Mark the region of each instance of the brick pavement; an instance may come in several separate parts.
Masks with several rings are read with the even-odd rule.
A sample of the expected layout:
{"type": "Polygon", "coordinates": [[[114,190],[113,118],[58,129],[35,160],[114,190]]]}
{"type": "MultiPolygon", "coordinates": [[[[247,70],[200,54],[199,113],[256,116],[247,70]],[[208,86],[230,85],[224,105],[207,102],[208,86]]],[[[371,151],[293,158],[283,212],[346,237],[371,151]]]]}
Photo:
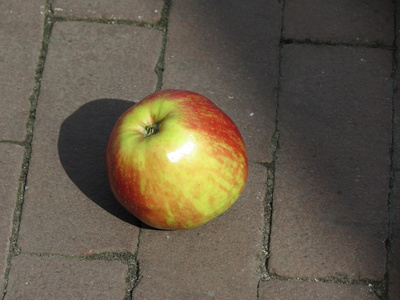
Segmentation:
{"type": "Polygon", "coordinates": [[[264,0],[242,1],[182,0],[122,1],[56,0],[14,1],[0,2],[0,76],[1,80],[0,143],[0,263],[2,299],[369,299],[394,300],[400,297],[399,111],[397,34],[400,30],[397,1],[264,0]],[[202,93],[218,104],[238,125],[245,140],[250,160],[250,173],[246,188],[234,206],[221,216],[198,228],[186,231],[162,231],[144,227],[116,203],[108,186],[103,161],[104,148],[113,124],[121,113],[144,96],[162,88],[182,88],[202,93]]]}

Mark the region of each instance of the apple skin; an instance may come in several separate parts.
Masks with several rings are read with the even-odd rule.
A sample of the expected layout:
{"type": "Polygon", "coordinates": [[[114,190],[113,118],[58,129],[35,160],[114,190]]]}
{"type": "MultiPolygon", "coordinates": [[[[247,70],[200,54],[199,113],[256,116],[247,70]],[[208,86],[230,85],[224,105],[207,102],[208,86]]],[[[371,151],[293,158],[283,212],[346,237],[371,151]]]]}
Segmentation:
{"type": "Polygon", "coordinates": [[[248,174],[248,162],[245,146],[241,135],[236,125],[226,114],[207,98],[197,93],[180,90],[164,90],[148,96],[126,111],[117,121],[112,131],[106,148],[105,159],[107,172],[112,191],[119,203],[140,220],[153,228],[174,230],[194,228],[207,222],[226,211],[238,198],[244,189],[248,174]]]}

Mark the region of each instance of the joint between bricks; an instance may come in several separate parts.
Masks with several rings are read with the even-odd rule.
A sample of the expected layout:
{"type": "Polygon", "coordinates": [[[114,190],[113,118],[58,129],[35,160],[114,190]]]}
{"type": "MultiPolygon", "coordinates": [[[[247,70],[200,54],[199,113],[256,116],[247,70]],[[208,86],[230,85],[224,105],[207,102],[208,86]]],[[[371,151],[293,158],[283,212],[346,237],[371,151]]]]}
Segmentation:
{"type": "Polygon", "coordinates": [[[136,287],[139,283],[142,277],[140,271],[140,263],[138,259],[138,254],[139,256],[141,237],[143,228],[140,228],[139,232],[138,237],[137,245],[135,253],[133,255],[133,259],[129,265],[128,263],[128,271],[126,279],[127,286],[125,299],[128,300],[132,300],[133,298],[133,292],[136,287]]]}
{"type": "Polygon", "coordinates": [[[386,45],[379,42],[373,43],[354,43],[338,42],[334,42],[327,40],[326,41],[322,40],[301,39],[285,38],[281,38],[280,43],[282,45],[288,45],[292,44],[299,45],[303,45],[326,46],[336,46],[366,48],[376,48],[386,50],[392,50],[394,46],[390,45],[386,45]]]}
{"type": "Polygon", "coordinates": [[[389,190],[387,201],[387,210],[388,214],[387,229],[387,237],[385,241],[386,255],[386,269],[384,282],[380,285],[380,289],[374,290],[376,295],[381,299],[385,300],[389,298],[389,284],[390,274],[389,270],[392,263],[392,247],[391,243],[392,239],[392,226],[393,216],[392,199],[395,186],[395,181],[397,173],[400,168],[396,166],[395,157],[395,152],[396,144],[395,135],[396,125],[395,120],[396,116],[395,111],[395,99],[397,92],[397,86],[396,82],[397,76],[397,27],[397,1],[393,0],[393,7],[394,11],[393,13],[394,23],[393,27],[394,35],[392,50],[392,70],[391,74],[392,86],[392,92],[391,103],[392,107],[391,126],[391,136],[390,159],[390,169],[389,190]]]}
{"type": "Polygon", "coordinates": [[[267,166],[266,191],[264,206],[264,226],[263,231],[262,254],[262,263],[259,269],[261,276],[260,280],[265,281],[270,279],[269,269],[268,268],[268,264],[270,253],[271,232],[272,226],[273,197],[274,189],[274,170],[275,166],[274,161],[267,166]]]}
{"type": "Polygon", "coordinates": [[[165,54],[167,42],[168,25],[168,21],[171,4],[171,0],[164,0],[164,4],[161,15],[162,16],[160,20],[157,24],[157,26],[163,33],[162,39],[162,43],[159,57],[154,70],[157,76],[157,80],[156,91],[160,91],[162,89],[163,85],[163,78],[165,67],[165,54]]]}
{"type": "Polygon", "coordinates": [[[384,294],[385,286],[385,282],[383,281],[366,280],[360,279],[362,280],[348,279],[338,278],[330,276],[323,278],[296,277],[280,275],[274,273],[270,273],[270,279],[285,281],[311,282],[328,283],[336,284],[355,285],[361,285],[368,286],[380,299],[384,299],[380,295],[384,294]]]}
{"type": "Polygon", "coordinates": [[[56,16],[52,16],[51,18],[51,22],[79,22],[96,23],[100,24],[117,25],[125,25],[130,26],[143,27],[148,29],[152,29],[161,30],[156,26],[158,25],[144,22],[139,22],[130,20],[122,19],[116,19],[88,18],[72,17],[56,16]]]}
{"type": "MultiPolygon", "coordinates": [[[[272,161],[263,165],[267,168],[266,191],[264,207],[264,224],[263,247],[263,263],[260,267],[261,281],[266,281],[270,279],[269,265],[271,236],[272,229],[273,209],[273,201],[275,182],[275,165],[277,158],[277,152],[279,148],[279,140],[280,136],[278,128],[279,98],[280,100],[280,86],[282,54],[281,54],[282,46],[280,43],[278,58],[279,63],[278,70],[278,79],[275,97],[276,101],[275,122],[275,129],[270,142],[270,152],[272,157],[272,161]]],[[[283,36],[284,12],[285,1],[283,1],[281,5],[282,14],[281,23],[281,37],[283,36]]],[[[259,286],[260,282],[259,281],[257,288],[257,298],[258,296],[259,286]]]]}

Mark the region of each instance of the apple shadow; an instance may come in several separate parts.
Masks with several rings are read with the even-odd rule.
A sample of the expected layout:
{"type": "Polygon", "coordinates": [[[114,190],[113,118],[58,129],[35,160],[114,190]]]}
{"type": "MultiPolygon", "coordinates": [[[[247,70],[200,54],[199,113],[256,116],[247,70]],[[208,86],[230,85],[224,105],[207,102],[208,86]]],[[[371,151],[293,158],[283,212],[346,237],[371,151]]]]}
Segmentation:
{"type": "Polygon", "coordinates": [[[135,104],[134,102],[116,99],[98,99],[85,104],[64,120],[60,129],[58,141],[58,152],[61,163],[65,171],[74,184],[91,200],[109,213],[123,221],[139,227],[144,227],[140,221],[124,209],[117,201],[113,195],[107,177],[104,160],[104,155],[106,146],[109,136],[116,121],[122,113],[135,104]]]}

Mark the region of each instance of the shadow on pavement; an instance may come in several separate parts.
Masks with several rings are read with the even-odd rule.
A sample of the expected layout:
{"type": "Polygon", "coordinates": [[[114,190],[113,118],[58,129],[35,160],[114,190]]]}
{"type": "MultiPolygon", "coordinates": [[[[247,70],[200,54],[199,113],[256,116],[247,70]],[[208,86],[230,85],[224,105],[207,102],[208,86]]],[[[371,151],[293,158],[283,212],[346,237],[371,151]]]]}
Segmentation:
{"type": "Polygon", "coordinates": [[[61,163],[65,171],[74,184],[91,200],[111,214],[120,219],[133,225],[142,227],[141,222],[134,217],[121,206],[114,197],[109,186],[104,161],[104,154],[106,145],[113,126],[121,114],[136,103],[130,101],[114,99],[99,99],[90,102],[82,106],[67,118],[63,122],[60,130],[58,142],[58,152],[61,163]]]}

